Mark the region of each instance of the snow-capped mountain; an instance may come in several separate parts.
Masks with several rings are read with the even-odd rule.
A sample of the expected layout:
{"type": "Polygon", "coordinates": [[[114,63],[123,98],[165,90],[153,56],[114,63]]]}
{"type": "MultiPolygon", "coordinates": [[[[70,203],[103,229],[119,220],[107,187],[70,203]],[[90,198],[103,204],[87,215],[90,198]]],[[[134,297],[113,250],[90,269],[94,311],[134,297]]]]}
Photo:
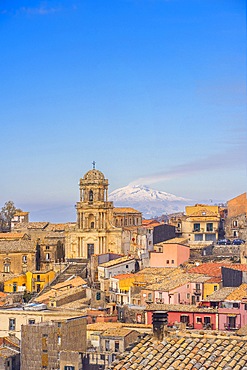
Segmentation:
{"type": "Polygon", "coordinates": [[[176,196],[172,194],[152,189],[145,185],[132,185],[130,184],[126,186],[115,190],[109,194],[109,200],[113,201],[115,206],[124,207],[128,206],[136,209],[142,212],[144,218],[150,218],[164,214],[169,214],[184,211],[186,205],[191,204],[192,200],[181,197],[176,196]]]}

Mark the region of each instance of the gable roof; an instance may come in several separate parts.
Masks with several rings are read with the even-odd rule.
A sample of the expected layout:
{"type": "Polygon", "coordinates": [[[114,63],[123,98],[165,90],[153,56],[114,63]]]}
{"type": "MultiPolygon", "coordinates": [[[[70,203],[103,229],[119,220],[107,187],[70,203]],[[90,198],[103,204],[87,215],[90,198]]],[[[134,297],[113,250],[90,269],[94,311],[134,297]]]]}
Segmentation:
{"type": "Polygon", "coordinates": [[[204,301],[215,302],[221,302],[227,298],[236,288],[232,287],[224,287],[218,290],[217,290],[207,297],[204,301]]]}
{"type": "Polygon", "coordinates": [[[205,274],[212,277],[222,277],[222,273],[221,271],[222,267],[242,271],[247,271],[247,265],[243,264],[222,263],[218,263],[210,262],[208,263],[204,263],[198,266],[190,268],[189,271],[190,272],[199,273],[205,274]]]}
{"type": "Polygon", "coordinates": [[[191,334],[184,332],[167,335],[162,342],[159,342],[149,335],[144,336],[142,340],[130,350],[123,353],[118,356],[118,360],[114,361],[107,369],[119,370],[134,369],[139,370],[156,369],[167,369],[171,370],[182,369],[226,369],[235,369],[238,364],[242,370],[247,364],[247,339],[235,336],[217,336],[204,333],[200,335],[195,333],[191,334]]]}
{"type": "Polygon", "coordinates": [[[243,284],[242,284],[238,287],[233,290],[226,298],[227,301],[242,301],[242,299],[246,299],[247,297],[247,284],[245,283],[243,284]]]}
{"type": "Polygon", "coordinates": [[[10,232],[6,232],[8,233],[0,233],[0,240],[18,240],[26,238],[26,239],[30,239],[30,237],[24,232],[19,232],[21,233],[15,232],[17,233],[10,232]]]}
{"type": "Polygon", "coordinates": [[[113,210],[114,213],[138,213],[140,214],[141,212],[133,208],[129,207],[114,207],[113,210]]]}
{"type": "Polygon", "coordinates": [[[119,258],[103,263],[98,266],[101,267],[105,267],[103,268],[110,267],[126,262],[135,260],[134,256],[133,258],[132,258],[128,256],[124,256],[124,257],[119,258]]]}

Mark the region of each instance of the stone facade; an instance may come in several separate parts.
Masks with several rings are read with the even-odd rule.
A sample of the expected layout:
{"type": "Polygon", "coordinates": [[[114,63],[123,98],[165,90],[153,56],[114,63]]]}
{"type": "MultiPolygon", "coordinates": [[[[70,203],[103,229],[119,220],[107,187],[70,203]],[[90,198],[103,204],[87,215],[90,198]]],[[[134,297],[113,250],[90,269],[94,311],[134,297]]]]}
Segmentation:
{"type": "Polygon", "coordinates": [[[0,309],[0,323],[1,321],[0,330],[0,337],[9,335],[10,334],[15,335],[19,339],[21,339],[21,331],[22,325],[27,325],[31,323],[37,323],[52,321],[61,321],[76,317],[81,316],[81,311],[75,311],[77,310],[70,311],[54,309],[54,310],[45,309],[41,310],[35,310],[35,306],[32,310],[27,310],[27,305],[20,308],[6,309],[0,309]]]}
{"type": "Polygon", "coordinates": [[[65,260],[65,250],[64,246],[65,242],[65,229],[69,228],[69,224],[54,224],[47,222],[33,222],[25,223],[21,222],[14,225],[15,232],[23,232],[27,234],[32,242],[32,246],[36,253],[36,264],[34,270],[40,271],[46,271],[54,268],[54,265],[63,263],[65,260]]]}
{"type": "MultiPolygon", "coordinates": [[[[66,242],[65,246],[67,259],[90,258],[93,254],[112,253],[123,253],[122,244],[123,227],[131,225],[141,225],[142,219],[141,213],[131,208],[114,208],[113,202],[108,201],[108,182],[103,173],[96,169],[92,169],[85,174],[80,180],[79,186],[80,192],[80,200],[76,203],[77,217],[77,221],[75,225],[70,227],[66,233],[66,242]]],[[[130,239],[127,243],[130,244],[130,239]]]]}
{"type": "MultiPolygon", "coordinates": [[[[21,370],[25,370],[27,369],[32,370],[45,369],[49,370],[56,369],[63,369],[67,366],[72,366],[74,356],[69,356],[69,353],[82,352],[86,350],[86,319],[81,317],[61,321],[44,323],[29,325],[24,325],[22,328],[22,340],[21,363],[21,370]],[[60,352],[66,351],[67,355],[63,353],[62,360],[62,366],[60,366],[60,352]],[[30,341],[32,344],[32,350],[30,350],[30,341]]],[[[75,360],[78,360],[77,355],[75,360]]]]}
{"type": "Polygon", "coordinates": [[[186,209],[185,219],[182,219],[181,224],[182,232],[182,236],[192,242],[202,242],[209,243],[216,242],[222,227],[221,223],[220,208],[219,206],[214,206],[201,204],[197,204],[194,206],[187,206],[186,209]]]}
{"type": "Polygon", "coordinates": [[[244,193],[228,201],[228,215],[225,222],[226,237],[231,239],[238,238],[245,240],[247,240],[247,193],[244,193]]]}
{"type": "Polygon", "coordinates": [[[27,234],[23,233],[4,233],[0,235],[0,274],[2,282],[8,280],[15,275],[23,274],[28,271],[31,271],[35,269],[35,248],[30,238],[27,234]]]}

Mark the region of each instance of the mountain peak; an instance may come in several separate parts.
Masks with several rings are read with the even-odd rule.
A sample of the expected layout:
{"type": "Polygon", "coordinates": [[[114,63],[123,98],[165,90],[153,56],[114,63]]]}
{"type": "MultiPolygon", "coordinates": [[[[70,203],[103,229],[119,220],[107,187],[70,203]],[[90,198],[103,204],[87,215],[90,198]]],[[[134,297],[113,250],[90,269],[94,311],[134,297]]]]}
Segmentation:
{"type": "Polygon", "coordinates": [[[184,211],[184,207],[190,203],[191,203],[191,200],[171,194],[166,192],[153,189],[146,185],[142,184],[130,184],[126,186],[118,189],[117,189],[110,193],[109,198],[117,206],[129,206],[137,209],[142,212],[145,218],[151,218],[163,214],[176,213],[174,212],[184,211]]]}

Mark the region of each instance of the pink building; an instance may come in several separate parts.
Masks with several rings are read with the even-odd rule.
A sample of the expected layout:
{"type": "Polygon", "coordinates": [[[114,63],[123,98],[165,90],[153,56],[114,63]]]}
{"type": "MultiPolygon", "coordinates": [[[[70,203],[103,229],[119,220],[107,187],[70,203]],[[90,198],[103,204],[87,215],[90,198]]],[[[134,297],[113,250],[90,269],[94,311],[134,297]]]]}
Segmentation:
{"type": "Polygon", "coordinates": [[[195,329],[199,330],[206,329],[218,330],[218,310],[210,308],[202,308],[194,306],[180,305],[165,305],[150,305],[146,307],[146,312],[147,324],[151,324],[152,320],[153,312],[157,310],[160,311],[166,311],[168,314],[168,326],[173,326],[177,323],[185,323],[187,328],[195,329]]]}
{"type": "Polygon", "coordinates": [[[144,305],[147,303],[166,304],[177,304],[198,305],[202,300],[203,297],[204,283],[211,278],[210,277],[198,274],[181,273],[181,274],[172,276],[150,285],[141,290],[141,304],[144,305]]]}
{"type": "Polygon", "coordinates": [[[247,284],[245,283],[234,289],[225,299],[220,305],[218,310],[219,312],[219,330],[236,330],[246,325],[247,325],[247,284]]]}
{"type": "Polygon", "coordinates": [[[185,262],[189,260],[190,254],[190,250],[189,246],[180,243],[179,238],[176,238],[154,245],[154,251],[150,252],[150,267],[177,267],[185,262]]]}

